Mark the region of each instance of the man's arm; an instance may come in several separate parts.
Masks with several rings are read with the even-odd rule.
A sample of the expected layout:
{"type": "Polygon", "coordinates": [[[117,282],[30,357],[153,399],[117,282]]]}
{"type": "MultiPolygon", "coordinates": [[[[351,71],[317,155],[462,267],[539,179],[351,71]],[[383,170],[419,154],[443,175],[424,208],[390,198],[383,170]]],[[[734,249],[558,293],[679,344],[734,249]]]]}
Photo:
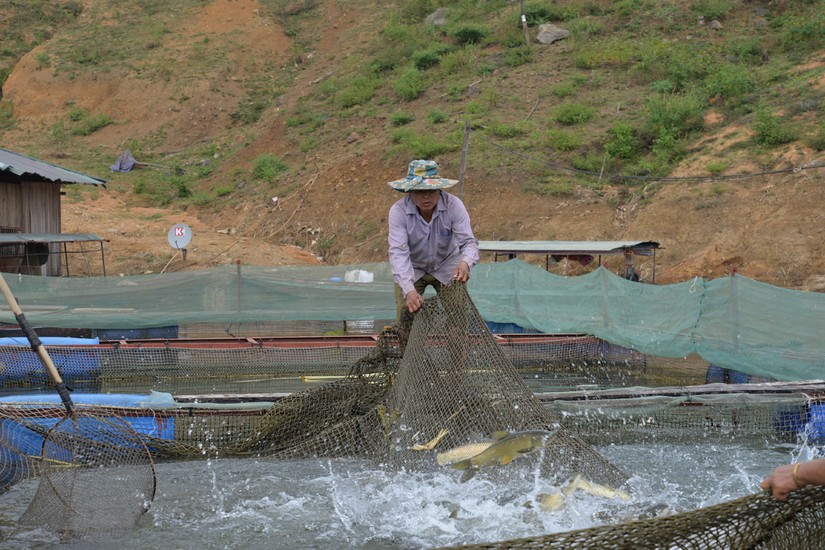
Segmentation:
{"type": "Polygon", "coordinates": [[[461,258],[456,267],[453,276],[459,282],[465,283],[469,278],[471,268],[479,262],[479,254],[478,243],[473,234],[469,214],[460,199],[455,198],[455,202],[452,205],[453,227],[453,236],[459,248],[461,258]]]}
{"type": "Polygon", "coordinates": [[[400,286],[405,297],[414,289],[414,272],[410,255],[406,225],[406,214],[401,203],[396,203],[390,210],[388,218],[389,226],[388,242],[389,246],[389,261],[395,282],[400,286]]]}

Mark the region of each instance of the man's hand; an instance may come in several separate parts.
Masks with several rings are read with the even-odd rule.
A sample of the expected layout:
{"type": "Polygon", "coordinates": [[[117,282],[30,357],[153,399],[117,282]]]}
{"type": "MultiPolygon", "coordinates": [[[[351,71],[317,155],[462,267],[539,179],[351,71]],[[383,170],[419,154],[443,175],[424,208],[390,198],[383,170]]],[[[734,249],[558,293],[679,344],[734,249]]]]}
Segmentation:
{"type": "Polygon", "coordinates": [[[468,264],[462,259],[457,265],[453,274],[453,279],[458,282],[462,283],[466,283],[469,279],[470,275],[470,269],[468,264]]]}
{"type": "Polygon", "coordinates": [[[771,491],[773,496],[778,500],[786,500],[790,493],[800,488],[800,485],[794,477],[793,470],[795,465],[791,464],[782,466],[776,468],[761,484],[762,489],[771,491]]]}
{"type": "Polygon", "coordinates": [[[407,310],[411,313],[417,312],[423,305],[423,298],[416,290],[412,290],[405,296],[406,306],[407,310]]]}

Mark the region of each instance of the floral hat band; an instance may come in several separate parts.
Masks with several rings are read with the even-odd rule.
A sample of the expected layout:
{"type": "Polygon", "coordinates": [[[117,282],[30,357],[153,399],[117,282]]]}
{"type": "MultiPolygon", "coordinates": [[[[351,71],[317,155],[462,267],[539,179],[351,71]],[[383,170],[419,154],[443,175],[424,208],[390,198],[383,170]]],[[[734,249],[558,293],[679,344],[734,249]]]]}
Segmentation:
{"type": "Polygon", "coordinates": [[[440,170],[436,162],[429,160],[412,160],[408,167],[408,173],[405,178],[388,182],[388,186],[400,192],[408,192],[416,190],[427,190],[446,189],[455,185],[459,181],[436,176],[440,170]]]}

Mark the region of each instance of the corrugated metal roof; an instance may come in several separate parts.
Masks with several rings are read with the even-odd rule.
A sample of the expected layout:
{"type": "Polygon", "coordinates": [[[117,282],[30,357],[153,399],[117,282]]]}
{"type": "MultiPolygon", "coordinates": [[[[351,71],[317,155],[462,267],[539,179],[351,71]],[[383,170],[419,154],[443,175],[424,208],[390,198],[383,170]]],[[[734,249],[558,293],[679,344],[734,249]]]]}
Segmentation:
{"type": "Polygon", "coordinates": [[[109,241],[95,234],[71,234],[31,233],[0,233],[0,244],[49,243],[72,242],[109,241]]]}
{"type": "Polygon", "coordinates": [[[9,172],[21,177],[30,176],[35,176],[49,181],[69,184],[77,183],[106,186],[106,180],[101,179],[35,159],[0,148],[0,171],[9,172]]]}
{"type": "Polygon", "coordinates": [[[647,255],[653,250],[659,248],[659,243],[652,241],[479,241],[479,251],[509,254],[516,254],[535,253],[557,255],[573,255],[584,254],[593,255],[620,254],[626,249],[632,249],[636,254],[647,255]]]}

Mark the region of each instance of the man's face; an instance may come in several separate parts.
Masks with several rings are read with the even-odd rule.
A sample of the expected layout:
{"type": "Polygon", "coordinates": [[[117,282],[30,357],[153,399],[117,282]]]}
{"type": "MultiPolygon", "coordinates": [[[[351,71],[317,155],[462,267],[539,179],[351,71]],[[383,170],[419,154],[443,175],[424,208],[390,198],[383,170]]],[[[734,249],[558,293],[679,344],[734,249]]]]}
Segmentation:
{"type": "Polygon", "coordinates": [[[435,190],[415,190],[411,191],[412,200],[419,210],[428,212],[434,209],[440,197],[441,189],[435,190]]]}

